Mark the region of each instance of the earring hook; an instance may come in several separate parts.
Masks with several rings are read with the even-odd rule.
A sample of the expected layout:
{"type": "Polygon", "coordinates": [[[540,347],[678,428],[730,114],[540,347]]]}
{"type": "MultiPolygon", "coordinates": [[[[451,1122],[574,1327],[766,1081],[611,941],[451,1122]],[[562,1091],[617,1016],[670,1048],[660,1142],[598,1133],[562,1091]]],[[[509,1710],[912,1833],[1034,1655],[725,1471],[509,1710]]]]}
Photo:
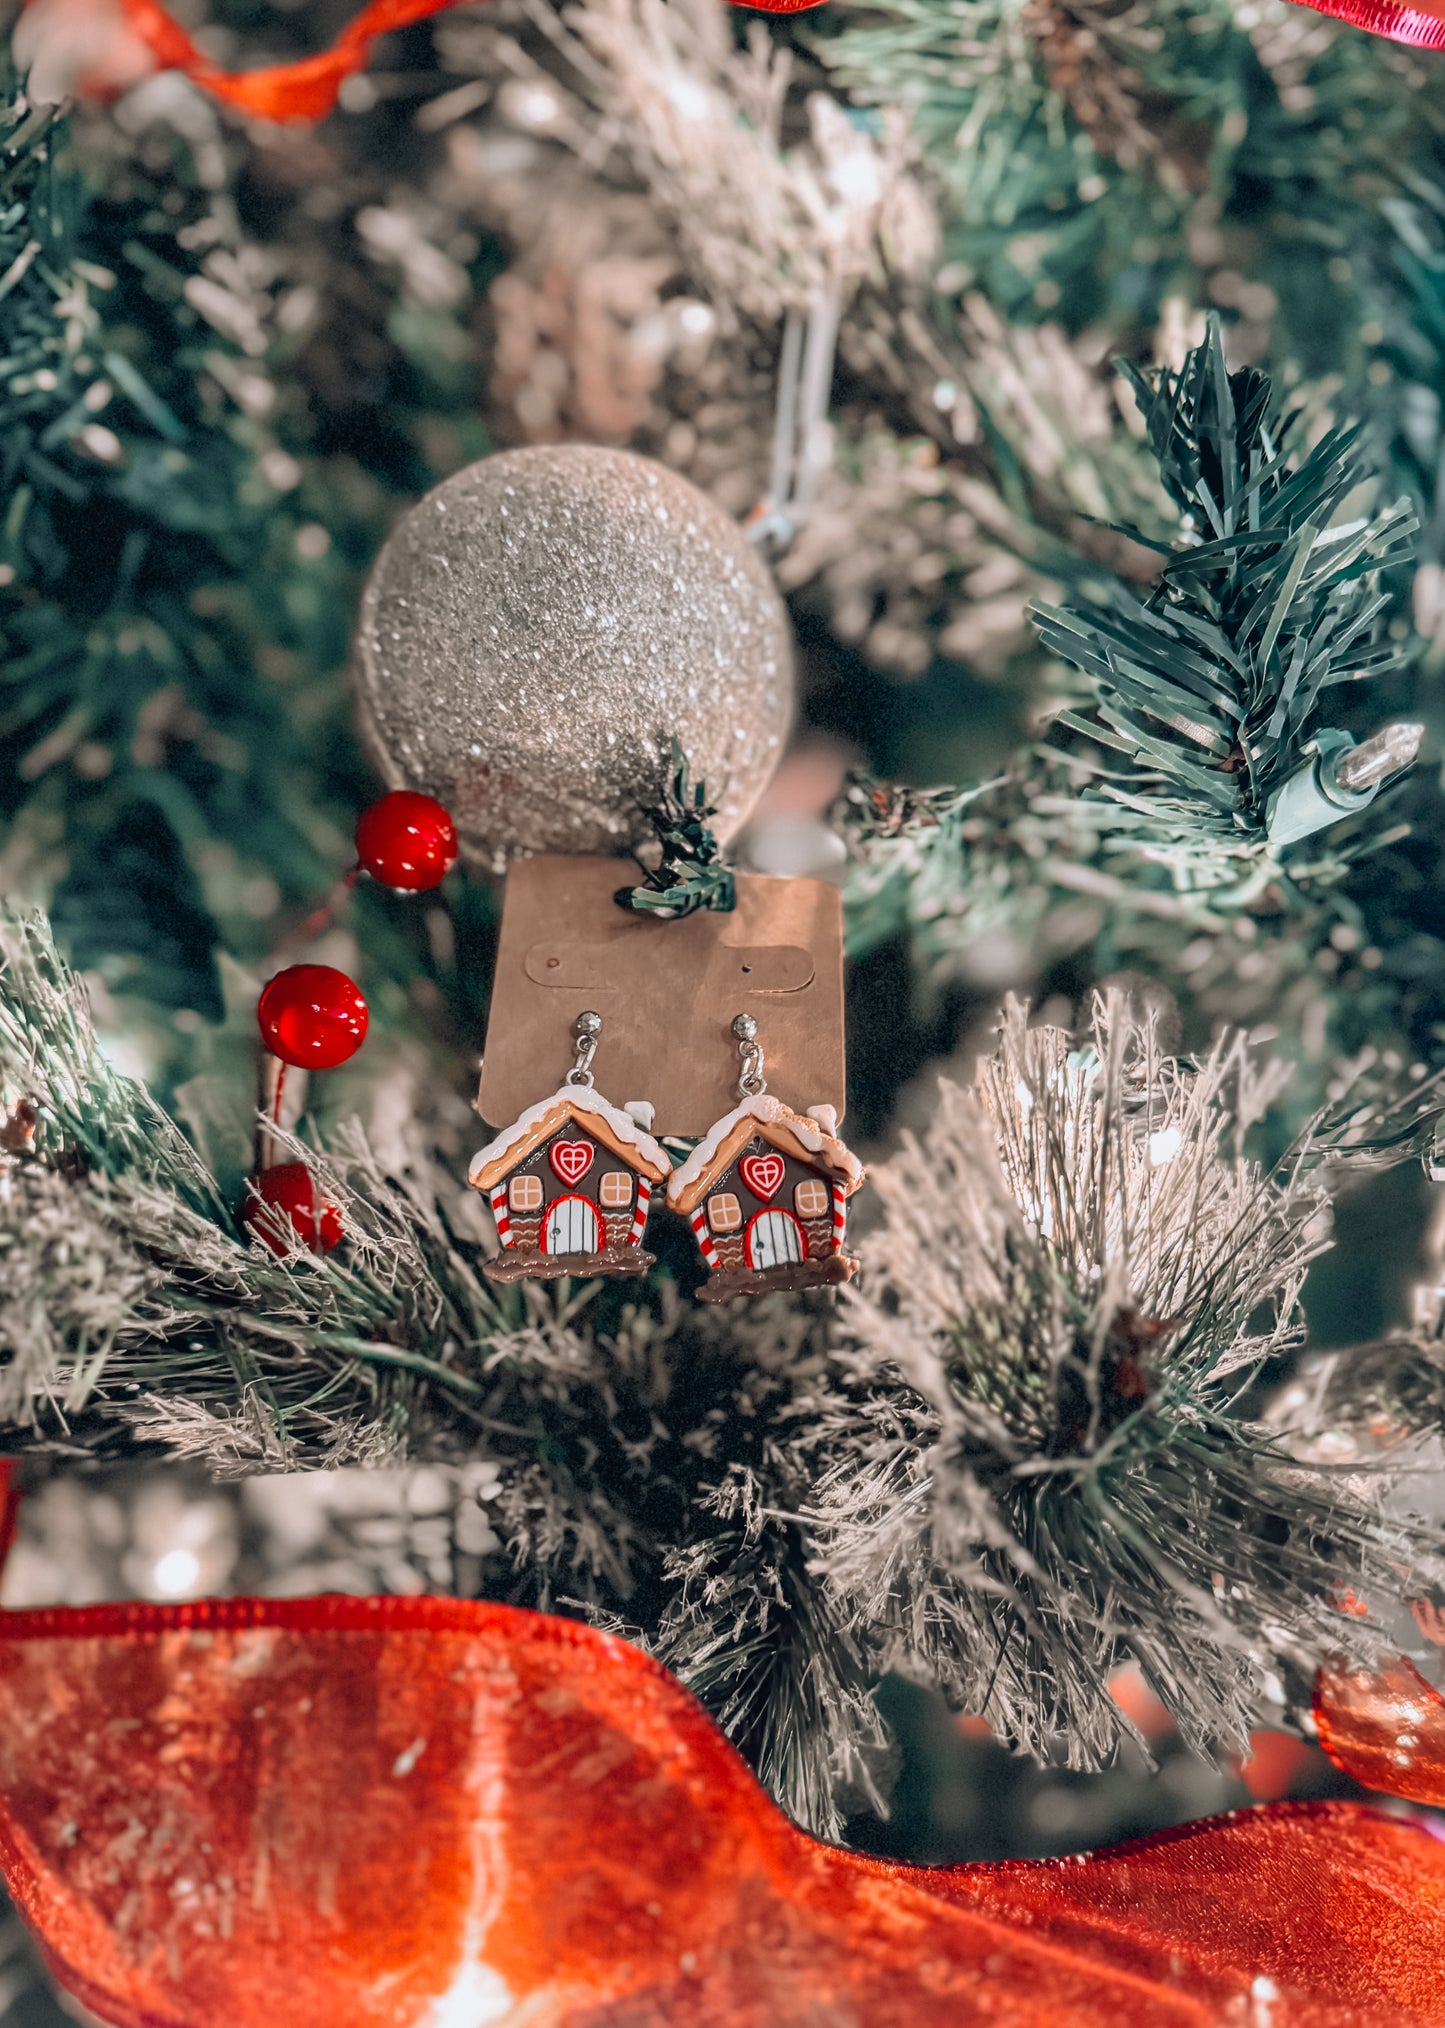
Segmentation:
{"type": "Polygon", "coordinates": [[[602,1027],[602,1017],[593,1010],[579,1013],[574,1024],[576,1059],[565,1080],[568,1086],[592,1087],[594,1081],[591,1065],[595,1056],[602,1027]]]}
{"type": "Polygon", "coordinates": [[[760,1095],[766,1091],[766,1080],[764,1076],[764,1052],[756,1040],[758,1024],[752,1015],[738,1014],[731,1024],[733,1035],[738,1039],[742,1068],[738,1083],[739,1093],[744,1099],[760,1095]]]}

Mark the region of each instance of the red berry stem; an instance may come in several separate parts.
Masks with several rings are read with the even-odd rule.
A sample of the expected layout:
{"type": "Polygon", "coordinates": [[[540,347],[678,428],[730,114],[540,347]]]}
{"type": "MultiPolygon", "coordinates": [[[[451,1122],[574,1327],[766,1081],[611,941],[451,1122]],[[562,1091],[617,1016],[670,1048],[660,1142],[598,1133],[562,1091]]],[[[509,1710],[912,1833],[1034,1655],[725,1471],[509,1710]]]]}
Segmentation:
{"type": "Polygon", "coordinates": [[[445,807],[433,798],[411,791],[390,791],[368,806],[359,819],[356,832],[357,860],[332,886],[320,904],[283,933],[273,949],[277,957],[322,935],[363,873],[397,893],[422,893],[438,885],[455,863],[459,850],[455,827],[445,807]]]}
{"type": "Polygon", "coordinates": [[[354,886],[362,870],[359,861],[334,883],[321,903],[282,939],[277,951],[310,941],[319,936],[331,925],[339,908],[354,886]]]}
{"type": "MultiPolygon", "coordinates": [[[[279,1141],[284,1096],[294,1067],[263,1047],[260,1061],[254,1167],[258,1176],[290,1158],[279,1141]]],[[[307,1079],[304,1071],[297,1069],[295,1075],[304,1091],[307,1079]]]]}
{"type": "Polygon", "coordinates": [[[20,1491],[17,1460],[0,1459],[0,1576],[2,1576],[13,1543],[19,1517],[20,1491]]]}
{"type": "MultiPolygon", "coordinates": [[[[310,1069],[331,1067],[348,1060],[364,1039],[369,1017],[364,995],[348,976],[329,966],[301,963],[278,968],[263,990],[256,1010],[262,1045],[252,1194],[261,1202],[283,1206],[314,1249],[324,1251],[341,1235],[336,1207],[319,1204],[305,1164],[287,1160],[280,1144],[288,1068],[295,1066],[304,1080],[310,1069]]],[[[457,861],[459,841],[449,812],[433,798],[411,791],[391,791],[369,805],[357,823],[355,864],[331,887],[321,904],[283,934],[274,948],[277,957],[322,935],[363,872],[398,893],[423,893],[439,885],[457,861]]]]}

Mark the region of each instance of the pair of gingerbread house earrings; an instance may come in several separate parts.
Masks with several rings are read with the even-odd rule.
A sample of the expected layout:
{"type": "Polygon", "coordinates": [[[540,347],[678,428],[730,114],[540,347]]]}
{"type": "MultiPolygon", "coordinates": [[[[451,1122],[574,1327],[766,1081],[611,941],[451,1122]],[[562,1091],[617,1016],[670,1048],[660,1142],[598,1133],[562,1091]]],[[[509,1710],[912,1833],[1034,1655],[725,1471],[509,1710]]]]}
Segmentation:
{"type": "Polygon", "coordinates": [[[837,1135],[835,1108],[819,1105],[798,1114],[766,1090],[763,1055],[753,1017],[740,1014],[731,1025],[742,1055],[738,1104],[675,1166],[651,1132],[653,1107],[637,1100],[617,1109],[595,1092],[591,1066],[603,1027],[599,1015],[587,1011],[575,1022],[576,1061],[559,1091],[533,1106],[473,1158],[469,1181],[490,1200],[503,1250],[484,1270],[496,1282],[565,1276],[640,1275],[656,1258],[641,1247],[653,1192],[664,1184],[667,1205],[689,1220],[709,1275],[698,1293],[708,1301],[845,1283],[858,1264],[845,1250],[847,1202],[864,1180],[863,1168],[837,1135]]]}

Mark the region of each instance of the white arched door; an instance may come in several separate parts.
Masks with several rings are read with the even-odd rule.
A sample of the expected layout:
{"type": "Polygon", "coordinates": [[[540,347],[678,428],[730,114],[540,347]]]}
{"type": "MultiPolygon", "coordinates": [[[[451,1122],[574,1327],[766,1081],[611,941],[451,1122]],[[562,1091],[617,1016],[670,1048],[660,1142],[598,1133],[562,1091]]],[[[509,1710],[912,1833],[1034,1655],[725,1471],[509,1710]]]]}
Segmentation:
{"type": "Polygon", "coordinates": [[[746,1254],[749,1267],[758,1270],[799,1262],[807,1256],[806,1239],[796,1218],[785,1210],[771,1209],[759,1212],[752,1220],[747,1233],[746,1254]]]}
{"type": "Polygon", "coordinates": [[[599,1250],[599,1217],[596,1209],[589,1199],[580,1195],[566,1195],[555,1200],[549,1208],[544,1231],[544,1249],[549,1254],[594,1253],[599,1250]]]}

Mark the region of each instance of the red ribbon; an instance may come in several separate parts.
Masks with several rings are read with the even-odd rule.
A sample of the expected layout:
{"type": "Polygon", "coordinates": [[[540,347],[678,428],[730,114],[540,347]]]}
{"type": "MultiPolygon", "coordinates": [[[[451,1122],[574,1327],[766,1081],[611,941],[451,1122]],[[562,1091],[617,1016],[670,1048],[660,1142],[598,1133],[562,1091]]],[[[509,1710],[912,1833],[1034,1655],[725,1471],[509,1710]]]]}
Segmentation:
{"type": "MultiPolygon", "coordinates": [[[[366,68],[374,39],[450,9],[459,0],[371,0],[327,50],[298,61],[240,73],[223,70],[207,59],[158,0],[114,0],[120,20],[161,70],[179,70],[212,96],[247,115],[277,123],[318,121],[334,110],[344,79],[366,68]]],[[[1299,0],[1359,28],[1416,48],[1445,49],[1445,0],[1320,0],[1299,0]]],[[[822,4],[822,0],[730,0],[768,13],[791,14],[822,4]]],[[[92,96],[104,96],[116,81],[81,71],[80,88],[92,96]]]]}
{"type": "Polygon", "coordinates": [[[1430,50],[1445,50],[1445,0],[1424,0],[1418,5],[1402,4],[1402,0],[1299,0],[1299,4],[1305,4],[1357,27],[1408,46],[1430,50]]]}
{"type": "MultiPolygon", "coordinates": [[[[115,0],[119,14],[126,27],[151,55],[158,70],[180,70],[207,93],[250,116],[278,123],[318,121],[334,110],[343,81],[366,67],[374,39],[447,10],[459,0],[371,0],[326,51],[295,62],[239,73],[222,70],[204,56],[189,36],[157,0],[115,0]]],[[[820,4],[822,0],[733,0],[733,4],[752,4],[767,12],[792,13],[820,4]]],[[[104,96],[110,81],[102,77],[86,77],[82,71],[79,87],[90,95],[104,96]]]]}
{"type": "Polygon", "coordinates": [[[884,2028],[1224,2028],[1445,2028],[1445,1845],[1418,1825],[1350,1803],[1256,1808],[1066,1862],[909,1867],[816,1843],[783,1818],[692,1698],[640,1651],[585,1626],[485,1601],[330,1597],[0,1612],[0,1868],[61,1980],[116,2028],[396,2028],[525,2019],[557,2028],[745,2028],[830,2021],[884,2028]]]}

